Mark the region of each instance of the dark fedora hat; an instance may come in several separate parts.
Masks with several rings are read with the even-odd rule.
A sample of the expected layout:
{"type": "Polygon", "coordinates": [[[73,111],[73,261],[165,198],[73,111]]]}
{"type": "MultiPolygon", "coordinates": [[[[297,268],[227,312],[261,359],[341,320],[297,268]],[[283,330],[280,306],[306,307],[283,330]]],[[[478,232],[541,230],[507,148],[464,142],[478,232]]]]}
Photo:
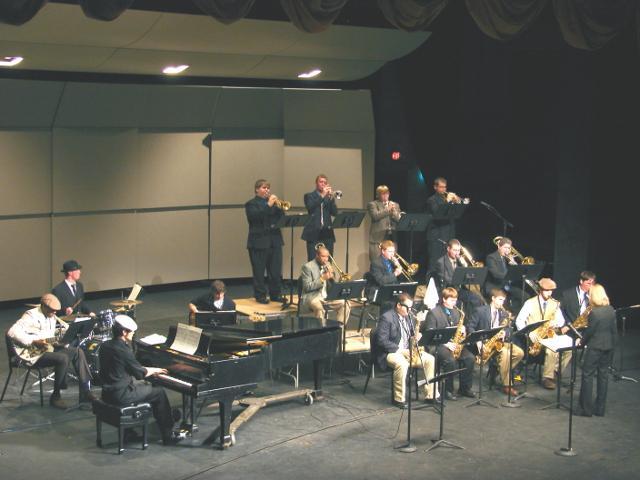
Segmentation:
{"type": "Polygon", "coordinates": [[[75,260],[69,260],[64,262],[61,272],[66,273],[77,270],[79,270],[83,267],[75,260]]]}

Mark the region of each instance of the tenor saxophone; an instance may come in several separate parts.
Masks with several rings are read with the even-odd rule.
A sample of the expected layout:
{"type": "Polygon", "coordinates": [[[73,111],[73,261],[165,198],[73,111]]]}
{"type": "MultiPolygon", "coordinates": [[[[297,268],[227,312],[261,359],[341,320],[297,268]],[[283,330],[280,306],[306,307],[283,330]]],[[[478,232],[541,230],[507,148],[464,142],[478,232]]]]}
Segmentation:
{"type": "MultiPolygon", "coordinates": [[[[504,347],[503,332],[505,330],[502,330],[485,342],[482,350],[482,354],[476,355],[476,363],[479,364],[481,363],[486,364],[491,359],[493,355],[500,351],[504,347]]],[[[503,308],[501,310],[507,313],[506,317],[500,325],[501,327],[505,327],[509,325],[513,317],[514,316],[503,308]]]]}
{"type": "Polygon", "coordinates": [[[455,348],[452,352],[454,358],[457,359],[460,357],[462,350],[464,346],[462,342],[464,341],[465,335],[463,331],[465,314],[460,308],[454,307],[460,314],[460,319],[459,319],[456,331],[451,341],[451,342],[455,344],[455,348]]]}

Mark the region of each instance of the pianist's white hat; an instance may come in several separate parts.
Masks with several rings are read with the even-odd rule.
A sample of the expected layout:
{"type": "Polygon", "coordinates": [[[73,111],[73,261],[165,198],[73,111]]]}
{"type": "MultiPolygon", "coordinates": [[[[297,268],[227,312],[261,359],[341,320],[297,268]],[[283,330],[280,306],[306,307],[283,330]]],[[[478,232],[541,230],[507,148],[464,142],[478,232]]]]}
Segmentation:
{"type": "Polygon", "coordinates": [[[136,331],[138,327],[135,321],[130,317],[126,315],[116,315],[115,319],[114,319],[116,323],[117,323],[123,328],[127,330],[134,331],[136,331]]]}

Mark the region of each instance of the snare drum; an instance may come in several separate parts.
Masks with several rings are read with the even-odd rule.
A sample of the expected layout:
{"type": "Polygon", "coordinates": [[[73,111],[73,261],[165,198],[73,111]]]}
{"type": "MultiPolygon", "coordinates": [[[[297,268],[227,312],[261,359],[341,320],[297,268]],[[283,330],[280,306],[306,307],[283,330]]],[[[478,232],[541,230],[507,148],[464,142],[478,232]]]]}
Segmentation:
{"type": "Polygon", "coordinates": [[[92,378],[92,382],[97,385],[101,385],[99,374],[99,351],[103,341],[96,339],[91,339],[83,344],[81,348],[85,352],[85,356],[90,369],[91,374],[92,378]]]}

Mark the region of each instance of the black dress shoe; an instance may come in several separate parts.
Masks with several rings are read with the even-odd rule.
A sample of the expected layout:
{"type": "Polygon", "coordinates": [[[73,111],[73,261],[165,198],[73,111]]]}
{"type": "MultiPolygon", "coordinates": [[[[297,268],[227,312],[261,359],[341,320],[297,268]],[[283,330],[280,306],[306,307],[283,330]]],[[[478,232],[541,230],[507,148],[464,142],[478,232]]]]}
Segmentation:
{"type": "Polygon", "coordinates": [[[258,303],[263,304],[268,304],[270,303],[268,299],[265,297],[257,297],[256,300],[258,303]]]}
{"type": "Polygon", "coordinates": [[[401,402],[394,400],[392,400],[392,405],[403,410],[408,408],[408,404],[405,402],[401,402]]]}
{"type": "Polygon", "coordinates": [[[447,391],[445,393],[445,398],[446,400],[455,401],[457,400],[457,397],[453,392],[447,391]]]}
{"type": "Polygon", "coordinates": [[[460,390],[458,391],[458,395],[459,395],[470,398],[476,398],[476,396],[474,392],[473,392],[469,389],[463,389],[465,390],[460,390]]]}
{"type": "Polygon", "coordinates": [[[283,297],[284,296],[278,295],[276,296],[271,296],[270,299],[272,302],[283,303],[287,300],[283,297]]]}
{"type": "Polygon", "coordinates": [[[169,431],[162,434],[162,441],[163,445],[168,446],[175,445],[181,441],[184,437],[177,432],[173,431],[169,431]]]}

